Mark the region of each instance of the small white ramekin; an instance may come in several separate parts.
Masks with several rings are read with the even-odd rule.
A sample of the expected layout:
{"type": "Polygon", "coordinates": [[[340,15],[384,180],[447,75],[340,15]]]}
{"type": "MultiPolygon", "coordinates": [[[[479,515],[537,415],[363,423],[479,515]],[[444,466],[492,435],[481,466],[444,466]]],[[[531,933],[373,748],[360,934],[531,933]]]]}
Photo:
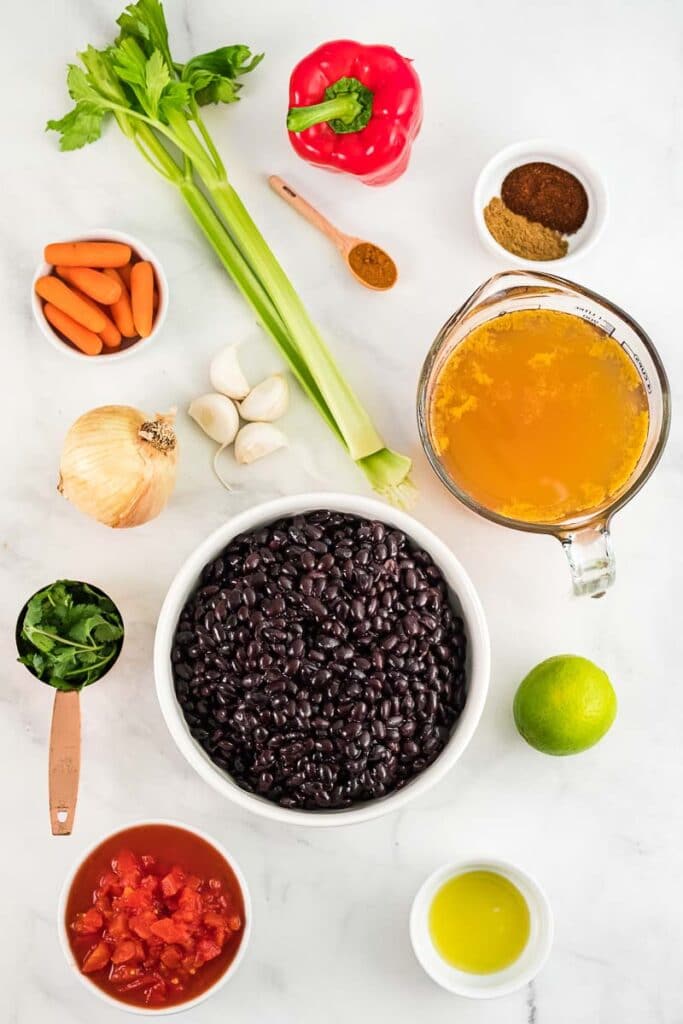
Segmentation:
{"type": "Polygon", "coordinates": [[[451,993],[470,998],[483,999],[505,996],[525,986],[538,974],[547,959],[551,949],[554,929],[552,911],[546,895],[535,880],[512,863],[488,858],[475,859],[443,865],[427,878],[415,896],[410,915],[410,937],[415,955],[427,974],[436,982],[451,993]],[[449,880],[467,871],[486,870],[503,876],[517,887],[526,900],[530,915],[530,933],[527,945],[517,961],[502,971],[489,974],[477,974],[461,971],[447,963],[438,953],[430,937],[428,920],[431,904],[438,890],[449,880]]]}
{"type": "Polygon", "coordinates": [[[69,966],[89,992],[120,1011],[141,1015],[152,1016],[169,1015],[185,1011],[197,1006],[221,989],[235,973],[243,958],[250,939],[252,924],[252,908],[250,894],[245,877],[234,857],[215,839],[201,830],[178,821],[166,819],[151,819],[129,822],[101,837],[81,854],[77,862],[64,881],[58,902],[57,927],[60,943],[66,960],[69,966]],[[153,1008],[137,1006],[117,1000],[91,981],[81,970],[70,946],[66,922],[66,910],[69,894],[76,875],[85,860],[103,843],[114,836],[129,829],[146,825],[161,825],[170,826],[191,833],[208,843],[227,863],[233,872],[241,890],[244,905],[245,923],[241,942],[234,958],[225,971],[209,988],[193,999],[173,1006],[153,1008]]]}
{"type": "Polygon", "coordinates": [[[473,211],[478,233],[485,247],[504,261],[506,265],[559,273],[561,268],[588,253],[597,243],[603,232],[607,218],[609,205],[607,189],[600,173],[575,150],[543,139],[532,139],[513,144],[501,150],[490,159],[481,171],[474,188],[473,211]],[[492,198],[500,197],[503,181],[509,172],[525,163],[541,161],[553,164],[573,174],[581,183],[587,192],[589,205],[586,220],[578,232],[567,236],[568,250],[566,256],[550,261],[529,260],[519,257],[497,242],[488,229],[484,217],[484,209],[492,198]]]}
{"type": "Polygon", "coordinates": [[[113,361],[120,361],[147,350],[160,334],[166,318],[168,307],[168,282],[161,263],[152,251],[135,237],[124,232],[108,229],[93,229],[67,241],[112,241],[129,245],[136,255],[152,264],[159,296],[159,300],[152,329],[147,338],[141,339],[124,349],[109,351],[105,348],[99,356],[90,356],[63,340],[47,320],[43,311],[43,303],[35,290],[35,284],[38,279],[51,273],[54,269],[52,265],[41,260],[36,270],[31,283],[31,306],[35,320],[42,334],[51,345],[65,356],[92,364],[109,364],[113,361]]]}
{"type": "Polygon", "coordinates": [[[484,611],[472,581],[450,548],[425,526],[404,512],[377,500],[358,495],[322,492],[289,496],[257,505],[233,517],[211,534],[184,562],[171,584],[158,617],[154,648],[154,667],[157,695],[165,722],[180,752],[200,776],[222,795],[245,809],[270,820],[318,828],[333,827],[370,820],[399,809],[430,788],[450,770],[469,744],[483,711],[490,676],[490,641],[484,611]],[[283,516],[299,514],[325,508],[382,521],[403,531],[415,544],[429,552],[449,586],[452,602],[463,617],[468,646],[468,688],[465,706],[444,748],[435,761],[402,788],[377,799],[339,810],[311,811],[286,808],[240,788],[227,773],[214,764],[191,734],[176,697],[171,666],[171,651],[178,619],[187,599],[198,583],[203,569],[238,534],[257,529],[283,516]]]}

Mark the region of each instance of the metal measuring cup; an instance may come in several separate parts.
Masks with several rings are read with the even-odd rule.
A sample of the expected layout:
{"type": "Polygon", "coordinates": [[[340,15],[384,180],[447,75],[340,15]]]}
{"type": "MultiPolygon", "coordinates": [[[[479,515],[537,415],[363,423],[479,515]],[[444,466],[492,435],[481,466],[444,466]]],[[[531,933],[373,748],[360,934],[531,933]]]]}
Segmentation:
{"type": "MultiPolygon", "coordinates": [[[[79,786],[81,754],[81,727],[80,694],[82,686],[67,690],[55,689],[50,735],[48,781],[51,830],[53,835],[68,835],[72,833],[79,786]]],[[[15,640],[18,653],[23,656],[31,646],[21,635],[29,602],[46,588],[41,586],[23,605],[16,623],[15,640]]],[[[115,655],[102,673],[94,682],[100,681],[111,669],[119,658],[125,635],[118,640],[115,655]]],[[[88,584],[89,588],[109,600],[114,606],[122,622],[120,611],[107,593],[92,584],[88,584]]],[[[39,678],[30,666],[23,665],[34,678],[39,678]]],[[[53,685],[47,680],[39,680],[47,686],[53,685]]],[[[68,581],[81,585],[81,581],[68,581]]]]}

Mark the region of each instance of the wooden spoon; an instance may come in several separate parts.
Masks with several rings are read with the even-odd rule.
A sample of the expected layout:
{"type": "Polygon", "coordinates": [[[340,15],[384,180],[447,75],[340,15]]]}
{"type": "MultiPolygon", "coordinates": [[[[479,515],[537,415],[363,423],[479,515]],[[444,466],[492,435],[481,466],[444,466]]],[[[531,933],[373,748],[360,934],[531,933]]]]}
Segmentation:
{"type": "Polygon", "coordinates": [[[367,288],[383,291],[391,288],[396,282],[398,275],[395,263],[387,253],[373,243],[341,232],[316,209],[278,176],[272,175],[268,180],[272,189],[301,215],[335,244],[352,275],[367,288]]]}

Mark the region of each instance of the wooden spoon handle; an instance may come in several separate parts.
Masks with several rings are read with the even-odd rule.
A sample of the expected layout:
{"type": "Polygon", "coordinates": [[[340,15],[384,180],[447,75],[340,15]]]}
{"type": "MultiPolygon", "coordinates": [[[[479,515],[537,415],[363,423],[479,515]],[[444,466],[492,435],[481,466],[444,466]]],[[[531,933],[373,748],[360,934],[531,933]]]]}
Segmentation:
{"type": "Polygon", "coordinates": [[[289,185],[283,181],[280,177],[273,175],[268,180],[272,189],[304,218],[332,241],[343,253],[347,249],[348,236],[341,232],[316,209],[304,199],[289,185]]]}
{"type": "Polygon", "coordinates": [[[80,696],[78,691],[57,691],[54,700],[50,737],[49,760],[49,800],[52,835],[69,835],[72,831],[79,786],[81,737],[80,696]]]}

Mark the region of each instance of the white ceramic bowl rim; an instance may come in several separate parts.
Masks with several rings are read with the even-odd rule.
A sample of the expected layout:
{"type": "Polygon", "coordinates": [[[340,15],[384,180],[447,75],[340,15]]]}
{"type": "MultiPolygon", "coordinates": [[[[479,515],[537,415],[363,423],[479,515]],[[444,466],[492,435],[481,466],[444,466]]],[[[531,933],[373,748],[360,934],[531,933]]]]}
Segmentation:
{"type": "Polygon", "coordinates": [[[510,994],[532,981],[543,967],[551,950],[554,932],[553,916],[549,901],[541,886],[529,874],[510,862],[488,857],[473,857],[456,862],[445,864],[435,870],[425,881],[417,892],[411,908],[409,928],[411,941],[416,957],[427,974],[440,986],[457,995],[479,999],[496,998],[510,994]],[[518,888],[526,900],[530,914],[530,935],[526,947],[515,962],[503,970],[492,974],[477,975],[458,970],[444,961],[433,945],[428,927],[428,912],[435,894],[444,883],[457,876],[472,870],[487,870],[502,875],[518,888]]]}
{"type": "Polygon", "coordinates": [[[213,837],[200,829],[177,820],[160,818],[137,820],[123,823],[94,842],[83,851],[63,882],[58,902],[57,921],[59,939],[66,961],[89,992],[99,997],[105,1002],[121,1011],[140,1015],[153,1016],[168,1015],[181,1012],[197,1006],[219,990],[236,971],[243,958],[250,939],[252,924],[252,907],[250,893],[246,880],[236,859],[213,837]],[[170,826],[194,834],[210,845],[230,866],[241,889],[245,914],[245,923],[241,941],[234,958],[220,977],[206,990],[194,998],[182,1003],[168,1007],[153,1008],[137,1006],[119,1001],[89,980],[87,976],[81,971],[70,946],[66,924],[66,907],[70,890],[78,870],[89,856],[107,840],[130,829],[149,825],[170,826]]]}
{"type": "Polygon", "coordinates": [[[42,334],[51,345],[61,353],[69,358],[95,365],[105,365],[131,357],[149,349],[150,345],[156,341],[163,327],[168,312],[168,282],[161,263],[158,258],[147,245],[128,233],[111,229],[99,228],[81,232],[67,241],[95,241],[102,240],[118,242],[129,245],[133,249],[134,253],[152,264],[159,294],[159,302],[155,316],[152,330],[147,338],[139,340],[127,348],[97,356],[89,356],[63,341],[45,318],[41,301],[35,291],[35,283],[41,277],[51,273],[53,266],[44,261],[40,262],[31,280],[31,306],[34,318],[42,334]]]}
{"type": "Polygon", "coordinates": [[[544,138],[534,138],[510,144],[494,154],[483,167],[476,181],[473,197],[473,209],[475,221],[481,240],[489,250],[505,260],[509,265],[553,273],[559,273],[568,264],[584,256],[596,245],[603,233],[609,210],[608,194],[603,177],[594,165],[573,148],[544,138]],[[493,195],[500,195],[500,186],[505,175],[499,172],[499,168],[506,168],[505,173],[521,163],[538,160],[553,163],[570,171],[582,182],[589,195],[589,212],[587,221],[575,236],[569,236],[570,246],[566,255],[551,261],[528,260],[511,253],[492,236],[484,219],[483,211],[493,195]],[[492,190],[489,186],[490,179],[496,179],[498,183],[492,190]]]}
{"type": "Polygon", "coordinates": [[[482,605],[468,574],[447,546],[428,528],[407,514],[378,500],[356,495],[330,492],[314,492],[268,501],[236,515],[206,538],[184,562],[170,586],[159,615],[154,647],[154,666],[157,694],[165,721],[178,748],[199,775],[219,792],[244,808],[272,820],[309,827],[331,827],[366,821],[397,810],[432,786],[445,775],[465,750],[478,724],[486,700],[490,670],[490,648],[488,630],[482,605]],[[242,790],[219,768],[212,763],[189,732],[175,695],[170,658],[172,640],[182,606],[199,579],[200,572],[234,536],[285,516],[318,509],[327,508],[384,521],[402,530],[418,545],[429,551],[458,599],[467,632],[469,673],[467,699],[462,713],[447,744],[437,759],[403,788],[377,800],[339,811],[304,811],[286,808],[242,790]]]}

